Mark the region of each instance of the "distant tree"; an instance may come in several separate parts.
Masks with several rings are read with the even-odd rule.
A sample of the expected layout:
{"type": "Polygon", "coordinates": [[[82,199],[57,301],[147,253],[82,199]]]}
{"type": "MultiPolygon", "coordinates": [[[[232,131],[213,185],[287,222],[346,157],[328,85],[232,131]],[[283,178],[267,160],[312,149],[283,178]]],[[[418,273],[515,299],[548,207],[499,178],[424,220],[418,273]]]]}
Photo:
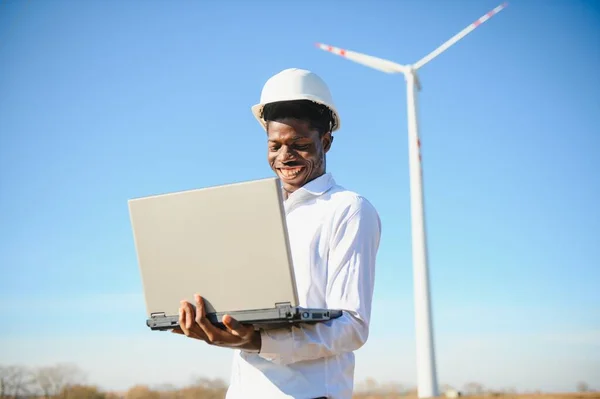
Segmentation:
{"type": "Polygon", "coordinates": [[[78,385],[74,385],[72,386],[64,387],[59,394],[62,399],[106,399],[106,395],[98,390],[98,388],[94,386],[78,385]]]}
{"type": "Polygon", "coordinates": [[[211,389],[198,386],[194,387],[192,386],[185,388],[178,393],[177,399],[224,399],[226,392],[226,388],[211,389]]]}
{"type": "Polygon", "coordinates": [[[172,384],[166,383],[162,383],[164,384],[159,384],[149,389],[158,393],[160,398],[161,399],[179,399],[181,395],[178,389],[172,384]]]}
{"type": "Polygon", "coordinates": [[[383,394],[389,395],[390,394],[399,394],[403,392],[404,387],[400,383],[394,382],[387,382],[380,384],[377,390],[378,393],[383,394]]]}
{"type": "Polygon", "coordinates": [[[3,366],[0,366],[0,398],[4,398],[7,397],[7,390],[8,374],[7,367],[3,366]]]}
{"type": "Polygon", "coordinates": [[[373,378],[369,377],[364,382],[364,387],[367,392],[374,392],[378,389],[378,385],[377,381],[373,378]]]}
{"type": "Polygon", "coordinates": [[[453,385],[447,384],[444,384],[440,385],[440,395],[443,396],[451,398],[462,396],[462,392],[452,386],[453,385]]]}
{"type": "Polygon", "coordinates": [[[227,384],[222,379],[218,378],[213,379],[201,377],[197,377],[192,380],[191,385],[180,391],[176,399],[220,399],[224,398],[227,390],[227,384]]]}
{"type": "Polygon", "coordinates": [[[160,399],[160,393],[152,390],[148,387],[144,385],[136,385],[128,390],[125,395],[125,399],[160,399]]]}
{"type": "Polygon", "coordinates": [[[466,384],[465,383],[464,389],[463,389],[466,394],[471,395],[481,395],[484,393],[484,389],[482,384],[475,382],[471,382],[466,384]]]}
{"type": "Polygon", "coordinates": [[[0,398],[14,398],[29,395],[33,389],[33,381],[31,373],[27,368],[17,365],[10,366],[0,366],[0,398]]]}
{"type": "Polygon", "coordinates": [[[209,390],[221,390],[226,389],[227,385],[222,379],[218,378],[213,379],[202,377],[197,377],[193,379],[191,386],[194,387],[198,387],[203,388],[209,390]]]}
{"type": "Polygon", "coordinates": [[[72,364],[63,363],[65,364],[58,364],[54,366],[42,367],[36,370],[35,375],[35,379],[39,388],[46,399],[50,398],[57,395],[65,389],[72,385],[78,384],[82,382],[84,378],[83,373],[78,367],[72,364]]]}
{"type": "Polygon", "coordinates": [[[452,385],[448,384],[441,384],[440,387],[440,394],[442,395],[446,393],[447,392],[451,391],[455,391],[456,390],[452,385]]]}
{"type": "Polygon", "coordinates": [[[589,392],[589,385],[585,382],[582,381],[578,383],[576,389],[577,387],[577,392],[581,392],[581,393],[585,392],[589,392]]]}

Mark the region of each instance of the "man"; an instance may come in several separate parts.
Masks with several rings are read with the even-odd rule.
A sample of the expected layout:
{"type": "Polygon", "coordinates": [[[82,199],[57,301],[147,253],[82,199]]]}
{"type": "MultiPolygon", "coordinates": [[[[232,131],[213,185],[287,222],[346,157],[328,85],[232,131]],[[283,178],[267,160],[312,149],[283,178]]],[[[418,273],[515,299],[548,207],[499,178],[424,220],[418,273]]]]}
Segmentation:
{"type": "Polygon", "coordinates": [[[300,307],[343,309],[342,317],[327,322],[267,331],[256,330],[251,326],[245,326],[226,315],[223,320],[228,330],[218,329],[206,319],[201,297],[196,295],[197,314],[190,303],[183,301],[179,312],[181,329],[175,331],[214,345],[236,349],[227,398],[352,398],[354,367],[354,351],[363,346],[368,337],[376,259],[381,233],[380,219],[375,209],[365,198],[336,184],[331,174],[326,172],[326,153],[331,149],[334,131],[340,127],[340,120],[327,85],[314,73],[299,69],[286,69],[268,80],[262,90],[260,103],[251,108],[253,113],[266,131],[268,144],[267,159],[271,168],[281,180],[284,192],[286,216],[300,307]]]}

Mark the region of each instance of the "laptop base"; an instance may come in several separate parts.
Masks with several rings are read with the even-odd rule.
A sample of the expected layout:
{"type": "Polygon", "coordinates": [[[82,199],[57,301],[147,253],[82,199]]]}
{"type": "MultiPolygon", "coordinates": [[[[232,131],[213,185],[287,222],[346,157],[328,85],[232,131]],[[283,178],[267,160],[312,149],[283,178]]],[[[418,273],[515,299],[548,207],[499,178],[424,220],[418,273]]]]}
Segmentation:
{"type": "MultiPolygon", "coordinates": [[[[292,307],[290,304],[278,304],[275,308],[253,310],[209,313],[206,316],[211,323],[221,329],[227,329],[221,319],[227,314],[243,324],[251,325],[261,329],[270,329],[286,327],[298,323],[312,323],[328,321],[340,317],[343,312],[340,310],[292,307]]],[[[170,330],[179,327],[179,315],[167,315],[163,313],[154,313],[146,322],[147,326],[152,330],[170,330]]]]}

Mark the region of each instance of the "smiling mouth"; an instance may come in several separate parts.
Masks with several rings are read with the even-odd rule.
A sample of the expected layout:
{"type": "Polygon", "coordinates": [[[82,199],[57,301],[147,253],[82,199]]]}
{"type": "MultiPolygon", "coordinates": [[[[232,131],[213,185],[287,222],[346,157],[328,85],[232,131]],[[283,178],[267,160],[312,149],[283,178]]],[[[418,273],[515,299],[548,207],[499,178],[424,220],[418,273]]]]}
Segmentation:
{"type": "Polygon", "coordinates": [[[300,173],[304,168],[303,166],[297,166],[299,167],[294,167],[278,168],[279,173],[285,178],[288,179],[292,179],[298,176],[300,173]]]}

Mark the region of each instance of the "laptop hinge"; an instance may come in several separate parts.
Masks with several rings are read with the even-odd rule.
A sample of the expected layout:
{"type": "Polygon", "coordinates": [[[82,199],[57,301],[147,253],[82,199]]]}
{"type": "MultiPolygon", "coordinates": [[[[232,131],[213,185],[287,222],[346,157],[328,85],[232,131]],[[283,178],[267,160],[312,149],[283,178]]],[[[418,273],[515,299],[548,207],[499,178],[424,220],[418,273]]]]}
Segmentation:
{"type": "Polygon", "coordinates": [[[154,312],[156,313],[151,313],[151,318],[160,317],[166,317],[166,316],[165,312],[154,312]]]}
{"type": "Polygon", "coordinates": [[[278,309],[279,313],[279,317],[288,318],[292,316],[292,310],[291,303],[289,302],[283,302],[281,303],[276,303],[275,306],[278,309]]]}

